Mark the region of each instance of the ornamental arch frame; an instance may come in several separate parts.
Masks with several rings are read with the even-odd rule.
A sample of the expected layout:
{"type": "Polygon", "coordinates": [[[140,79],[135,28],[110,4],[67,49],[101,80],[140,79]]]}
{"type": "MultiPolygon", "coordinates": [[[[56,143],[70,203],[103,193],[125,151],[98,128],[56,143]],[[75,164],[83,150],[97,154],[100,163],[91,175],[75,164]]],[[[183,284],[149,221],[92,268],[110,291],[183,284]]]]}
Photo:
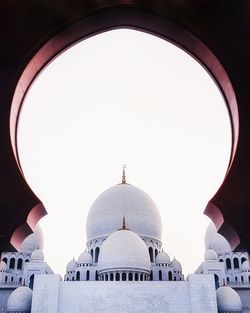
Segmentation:
{"type": "MultiPolygon", "coordinates": [[[[210,74],[215,81],[223,96],[227,105],[231,121],[232,129],[232,148],[230,161],[224,184],[231,171],[237,151],[239,135],[239,112],[234,88],[225,68],[216,55],[215,51],[209,48],[209,43],[201,39],[185,25],[181,21],[177,21],[173,16],[164,14],[163,9],[156,10],[157,3],[147,10],[142,7],[135,5],[120,4],[116,6],[108,5],[104,8],[99,8],[95,11],[89,11],[80,18],[71,20],[58,30],[48,33],[46,37],[41,40],[37,46],[32,48],[29,56],[19,69],[18,74],[13,81],[11,95],[11,105],[9,113],[9,138],[13,154],[12,158],[16,163],[11,165],[15,168],[15,172],[22,184],[27,184],[24,179],[18,155],[17,144],[17,135],[18,119],[24,99],[33,82],[42,70],[61,53],[75,44],[80,41],[95,35],[109,30],[121,28],[128,28],[138,30],[152,34],[168,41],[179,47],[188,53],[200,63],[210,74]]],[[[46,214],[46,210],[40,200],[36,197],[31,189],[27,185],[26,190],[32,200],[24,206],[22,215],[17,222],[13,223],[8,230],[6,238],[9,239],[11,244],[16,248],[34,227],[38,220],[46,214]]],[[[223,188],[219,188],[217,194],[209,201],[205,212],[215,223],[222,233],[226,236],[233,248],[237,247],[240,243],[240,227],[226,213],[226,205],[224,210],[224,204],[217,200],[223,188]]],[[[6,242],[1,246],[6,248],[6,242]]]]}

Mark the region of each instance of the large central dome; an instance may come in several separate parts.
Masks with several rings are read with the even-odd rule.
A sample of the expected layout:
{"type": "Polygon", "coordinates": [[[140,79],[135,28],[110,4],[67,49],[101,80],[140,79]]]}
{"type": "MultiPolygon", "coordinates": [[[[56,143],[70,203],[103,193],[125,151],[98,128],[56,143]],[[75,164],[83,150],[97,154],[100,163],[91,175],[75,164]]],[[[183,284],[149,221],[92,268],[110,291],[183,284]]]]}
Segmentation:
{"type": "Polygon", "coordinates": [[[110,235],[121,227],[123,217],[126,217],[126,223],[130,230],[142,237],[147,237],[161,240],[161,234],[162,230],[161,219],[157,207],[151,198],[143,191],[136,187],[126,183],[122,183],[112,187],[105,191],[96,199],[91,208],[88,215],[86,228],[87,230],[87,237],[88,241],[95,239],[95,238],[106,237],[110,235]]]}

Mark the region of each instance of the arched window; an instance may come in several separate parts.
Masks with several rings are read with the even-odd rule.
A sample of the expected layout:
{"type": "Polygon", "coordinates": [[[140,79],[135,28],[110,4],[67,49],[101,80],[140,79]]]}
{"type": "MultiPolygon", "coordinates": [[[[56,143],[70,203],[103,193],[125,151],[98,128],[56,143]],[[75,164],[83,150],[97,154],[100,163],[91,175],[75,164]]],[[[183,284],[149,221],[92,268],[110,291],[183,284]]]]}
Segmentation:
{"type": "Polygon", "coordinates": [[[86,281],[88,281],[90,277],[90,273],[89,270],[87,270],[86,275],[86,281]]]}
{"type": "Polygon", "coordinates": [[[239,281],[238,280],[237,276],[236,278],[235,276],[235,282],[239,281]]]}
{"type": "Polygon", "coordinates": [[[223,262],[223,259],[220,259],[219,262],[223,262]]]}
{"type": "Polygon", "coordinates": [[[115,277],[116,281],[120,281],[120,274],[118,273],[116,273],[115,277]]]}
{"type": "Polygon", "coordinates": [[[168,280],[171,281],[172,281],[173,277],[173,276],[172,272],[168,272],[168,280]]]}
{"type": "Polygon", "coordinates": [[[32,289],[33,289],[34,279],[34,274],[32,274],[29,280],[29,288],[32,289]]]}
{"type": "Polygon", "coordinates": [[[233,260],[234,266],[235,269],[239,268],[239,262],[238,258],[235,257],[233,260]]]}
{"type": "Polygon", "coordinates": [[[1,260],[7,264],[7,258],[5,257],[1,260]]]}
{"type": "Polygon", "coordinates": [[[21,270],[22,269],[23,261],[20,257],[18,260],[17,266],[18,267],[16,268],[21,270]]]}
{"type": "Polygon", "coordinates": [[[80,273],[81,272],[77,271],[76,276],[76,280],[79,281],[80,281],[80,273]]]}
{"type": "Polygon", "coordinates": [[[29,259],[26,259],[25,262],[29,262],[29,259]]]}
{"type": "Polygon", "coordinates": [[[248,279],[250,283],[250,276],[248,276],[248,279]]]}
{"type": "Polygon", "coordinates": [[[150,261],[153,262],[154,261],[153,258],[153,251],[152,247],[149,247],[149,249],[150,261]]]}
{"type": "Polygon", "coordinates": [[[75,280],[73,276],[72,279],[73,282],[75,280]]]}
{"type": "Polygon", "coordinates": [[[226,279],[228,284],[230,281],[228,276],[226,279]]]}
{"type": "Polygon", "coordinates": [[[126,281],[126,273],[122,273],[122,281],[126,281]]]}
{"type": "Polygon", "coordinates": [[[11,277],[11,282],[13,282],[14,278],[15,277],[11,277]]]}
{"type": "Polygon", "coordinates": [[[19,283],[23,282],[22,281],[22,277],[19,278],[19,283]]]}
{"type": "Polygon", "coordinates": [[[219,279],[218,275],[214,274],[215,287],[217,290],[220,286],[219,285],[219,279]]]}
{"type": "Polygon", "coordinates": [[[244,278],[245,277],[241,276],[241,281],[244,282],[244,278]]]}
{"type": "Polygon", "coordinates": [[[153,271],[151,271],[150,274],[150,280],[153,280],[153,271]]]}
{"type": "Polygon", "coordinates": [[[105,281],[108,281],[108,274],[105,274],[105,281]]]}
{"type": "Polygon", "coordinates": [[[158,250],[156,248],[155,251],[155,260],[158,254],[158,250]]]}
{"type": "Polygon", "coordinates": [[[114,279],[114,274],[112,272],[110,275],[110,281],[113,281],[114,279]]]}
{"type": "Polygon", "coordinates": [[[133,274],[131,273],[129,273],[128,277],[130,282],[131,281],[133,280],[133,274]]]}
{"type": "Polygon", "coordinates": [[[5,277],[5,282],[7,282],[8,281],[8,277],[6,275],[5,277]]]}
{"type": "Polygon", "coordinates": [[[10,269],[14,269],[15,267],[15,260],[16,259],[12,258],[10,260],[10,267],[9,265],[10,269]]]}
{"type": "Polygon", "coordinates": [[[90,253],[93,261],[93,249],[92,250],[91,248],[90,253]]]}
{"type": "Polygon", "coordinates": [[[98,261],[99,255],[100,250],[98,246],[95,250],[95,263],[99,262],[98,261]]]}
{"type": "Polygon", "coordinates": [[[226,260],[226,265],[227,269],[231,269],[232,268],[231,264],[231,261],[228,257],[226,260]]]}
{"type": "Polygon", "coordinates": [[[159,280],[162,281],[162,271],[160,269],[159,274],[159,280]]]}
{"type": "Polygon", "coordinates": [[[241,259],[241,264],[243,264],[246,260],[245,256],[244,258],[243,256],[241,259]]]}
{"type": "Polygon", "coordinates": [[[135,281],[138,281],[139,280],[139,276],[138,273],[135,273],[135,281]]]}
{"type": "Polygon", "coordinates": [[[143,274],[140,274],[140,281],[143,281],[143,274]]]}

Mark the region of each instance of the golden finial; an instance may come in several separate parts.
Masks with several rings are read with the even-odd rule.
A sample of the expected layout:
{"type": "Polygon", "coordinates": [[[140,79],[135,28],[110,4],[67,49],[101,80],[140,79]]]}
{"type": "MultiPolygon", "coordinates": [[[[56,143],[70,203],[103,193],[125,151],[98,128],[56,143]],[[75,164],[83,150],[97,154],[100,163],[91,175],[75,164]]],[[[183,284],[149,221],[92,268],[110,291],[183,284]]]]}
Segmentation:
{"type": "Polygon", "coordinates": [[[126,167],[126,164],[123,164],[122,167],[123,171],[122,172],[122,184],[126,184],[126,175],[125,171],[126,167]]]}

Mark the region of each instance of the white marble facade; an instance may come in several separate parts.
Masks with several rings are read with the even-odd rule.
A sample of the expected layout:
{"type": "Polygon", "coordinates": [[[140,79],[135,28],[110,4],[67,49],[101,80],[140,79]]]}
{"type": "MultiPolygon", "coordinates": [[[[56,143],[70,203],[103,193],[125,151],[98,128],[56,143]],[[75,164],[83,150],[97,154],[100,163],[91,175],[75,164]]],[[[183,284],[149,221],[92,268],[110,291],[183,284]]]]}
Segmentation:
{"type": "Polygon", "coordinates": [[[104,281],[70,282],[60,281],[59,275],[39,275],[35,281],[35,285],[32,304],[32,313],[97,313],[139,313],[143,312],[150,313],[212,313],[217,313],[216,294],[212,275],[189,275],[187,281],[170,282],[168,281],[163,282],[149,281],[140,281],[136,282],[122,281],[116,282],[104,281]]]}

